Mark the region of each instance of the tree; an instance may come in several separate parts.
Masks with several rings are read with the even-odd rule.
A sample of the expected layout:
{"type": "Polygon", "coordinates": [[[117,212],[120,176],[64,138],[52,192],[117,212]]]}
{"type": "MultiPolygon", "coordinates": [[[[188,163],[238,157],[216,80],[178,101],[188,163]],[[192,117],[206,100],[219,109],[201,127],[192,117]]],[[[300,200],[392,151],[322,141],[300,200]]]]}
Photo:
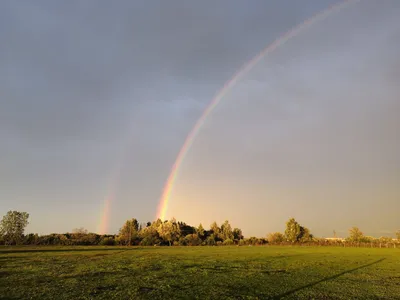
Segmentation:
{"type": "Polygon", "coordinates": [[[349,240],[353,242],[360,242],[364,237],[364,235],[358,227],[352,227],[349,231],[349,240]]]}
{"type": "Polygon", "coordinates": [[[122,228],[119,231],[119,238],[120,242],[126,245],[133,245],[138,236],[139,226],[139,225],[138,221],[134,218],[131,219],[126,221],[122,228]]]}
{"type": "Polygon", "coordinates": [[[286,224],[285,236],[286,240],[293,243],[296,242],[306,242],[312,240],[313,237],[308,228],[301,226],[294,218],[290,218],[286,224]]]}
{"type": "Polygon", "coordinates": [[[79,240],[83,238],[84,236],[88,234],[88,230],[84,229],[86,228],[81,227],[79,228],[77,228],[73,229],[72,236],[73,239],[79,240]]]}
{"type": "Polygon", "coordinates": [[[25,236],[25,241],[24,243],[28,245],[38,245],[39,243],[39,238],[38,234],[31,233],[25,236]]]}
{"type": "Polygon", "coordinates": [[[221,226],[221,237],[224,241],[227,240],[233,240],[234,236],[232,230],[232,228],[228,220],[226,220],[221,226]]]}
{"type": "Polygon", "coordinates": [[[301,226],[293,217],[286,222],[286,226],[285,235],[286,240],[293,243],[298,241],[301,234],[301,226]]]}
{"type": "Polygon", "coordinates": [[[237,241],[244,239],[243,238],[242,230],[238,228],[234,228],[233,233],[234,240],[238,240],[237,241]]]}
{"type": "Polygon", "coordinates": [[[152,225],[142,229],[139,233],[139,235],[141,239],[140,245],[147,246],[159,245],[161,242],[160,237],[156,228],[154,228],[156,227],[152,225]]]}
{"type": "Polygon", "coordinates": [[[214,235],[214,237],[220,236],[219,235],[221,230],[220,229],[215,221],[210,225],[210,229],[214,235]]]}
{"type": "Polygon", "coordinates": [[[116,244],[116,242],[114,238],[112,237],[102,237],[99,243],[99,245],[110,246],[112,246],[116,244]]]}
{"type": "Polygon", "coordinates": [[[200,223],[197,229],[196,228],[197,235],[201,238],[204,236],[205,232],[203,227],[201,223],[200,223]]]}
{"type": "Polygon", "coordinates": [[[393,243],[393,239],[391,237],[387,237],[383,236],[379,238],[380,243],[387,245],[387,244],[392,243],[393,243]]]}
{"type": "Polygon", "coordinates": [[[212,246],[216,245],[216,238],[214,234],[210,234],[212,235],[208,236],[204,242],[205,245],[212,246]]]}
{"type": "Polygon", "coordinates": [[[12,211],[8,211],[6,215],[5,214],[0,222],[0,236],[3,236],[3,239],[6,245],[15,244],[19,244],[22,242],[25,228],[29,224],[28,220],[29,214],[25,212],[12,211]]]}
{"type": "Polygon", "coordinates": [[[168,242],[170,246],[174,241],[178,241],[180,236],[180,228],[178,224],[175,219],[173,219],[169,221],[166,221],[160,224],[158,222],[157,230],[159,234],[159,235],[163,240],[168,242]]]}
{"type": "Polygon", "coordinates": [[[235,242],[231,239],[225,239],[223,243],[223,245],[233,245],[234,243],[235,242]]]}
{"type": "Polygon", "coordinates": [[[399,229],[396,233],[396,236],[399,243],[400,241],[400,231],[399,229]]]}
{"type": "Polygon", "coordinates": [[[309,229],[305,227],[301,226],[300,225],[301,232],[299,237],[299,241],[302,242],[307,242],[312,241],[313,237],[313,235],[311,234],[309,229]]]}
{"type": "MultiPolygon", "coordinates": [[[[88,230],[82,227],[78,228],[73,229],[73,231],[71,235],[71,244],[74,245],[86,245],[90,244],[87,240],[88,230]]],[[[54,238],[53,239],[49,239],[48,243],[53,244],[51,243],[55,243],[54,238]]]]}
{"type": "Polygon", "coordinates": [[[185,244],[189,246],[197,246],[201,245],[202,241],[199,237],[198,234],[189,234],[185,236],[184,241],[185,239],[185,244]]]}
{"type": "Polygon", "coordinates": [[[73,229],[73,234],[80,235],[84,235],[88,234],[88,230],[82,227],[78,228],[73,229]]]}
{"type": "Polygon", "coordinates": [[[274,232],[276,233],[272,233],[268,234],[267,239],[269,243],[274,244],[282,243],[285,239],[284,235],[283,234],[279,232],[274,232]]]}

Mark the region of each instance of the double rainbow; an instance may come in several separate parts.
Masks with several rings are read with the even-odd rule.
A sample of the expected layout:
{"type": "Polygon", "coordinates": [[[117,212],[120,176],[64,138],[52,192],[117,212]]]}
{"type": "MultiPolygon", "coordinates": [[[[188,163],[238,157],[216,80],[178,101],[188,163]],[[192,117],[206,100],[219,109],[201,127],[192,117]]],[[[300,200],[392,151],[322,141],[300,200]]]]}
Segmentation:
{"type": "MultiPolygon", "coordinates": [[[[231,79],[225,83],[223,87],[218,91],[212,101],[206,108],[188,135],[183,145],[180,150],[171,170],[168,178],[164,186],[162,195],[158,206],[156,218],[165,219],[173,188],[182,163],[192,144],[208,117],[232,87],[244,76],[263,58],[275,50],[289,40],[316,23],[325,19],[333,13],[343,9],[352,3],[362,1],[360,0],[345,0],[329,7],[288,31],[283,35],[265,48],[258,54],[237,71],[231,79]]],[[[110,194],[105,200],[99,228],[100,235],[108,232],[109,217],[111,204],[114,197],[110,194]]]]}
{"type": "Polygon", "coordinates": [[[347,0],[331,6],[323,11],[318,13],[290,30],[265,48],[257,55],[248,62],[238,71],[234,75],[230,80],[226,82],[222,88],[217,93],[211,102],[207,107],[187,137],[175,161],[165,185],[163,191],[159,204],[157,212],[157,218],[164,220],[166,216],[167,209],[171,198],[171,194],[180,168],[185,157],[188,152],[201,128],[209,116],[215,108],[221,101],[230,89],[258,63],[263,58],[281,46],[286,42],[314,24],[327,18],[331,14],[340,10],[347,6],[351,3],[361,1],[359,0],[347,0]]]}

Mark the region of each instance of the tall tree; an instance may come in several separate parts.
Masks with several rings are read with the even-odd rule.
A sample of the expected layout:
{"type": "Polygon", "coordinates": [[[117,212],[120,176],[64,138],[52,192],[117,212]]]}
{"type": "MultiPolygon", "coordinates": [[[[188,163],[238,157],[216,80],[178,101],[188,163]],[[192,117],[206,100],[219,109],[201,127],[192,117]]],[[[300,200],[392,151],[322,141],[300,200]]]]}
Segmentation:
{"type": "Polygon", "coordinates": [[[126,221],[122,228],[119,231],[119,237],[120,241],[126,245],[133,245],[138,236],[139,226],[139,225],[138,221],[134,218],[131,219],[126,221]]]}
{"type": "Polygon", "coordinates": [[[155,226],[151,225],[144,228],[139,232],[139,236],[141,239],[141,240],[140,244],[144,246],[150,246],[159,245],[161,241],[157,230],[155,226]]]}
{"type": "Polygon", "coordinates": [[[219,236],[221,231],[219,227],[215,221],[210,225],[210,230],[211,230],[215,237],[218,237],[219,236]]]}
{"type": "Polygon", "coordinates": [[[227,240],[233,240],[234,236],[232,230],[232,228],[228,220],[226,220],[221,226],[221,237],[224,241],[227,240]]]}
{"type": "Polygon", "coordinates": [[[158,224],[157,229],[159,235],[163,240],[168,242],[170,246],[174,241],[175,241],[179,240],[180,234],[180,227],[178,223],[177,223],[175,219],[171,219],[173,220],[162,222],[164,223],[158,224]]]}
{"type": "Polygon", "coordinates": [[[201,223],[200,223],[197,229],[196,228],[197,235],[201,238],[204,236],[205,232],[203,227],[201,223]]]}
{"type": "Polygon", "coordinates": [[[29,218],[29,214],[25,212],[12,211],[8,211],[6,215],[5,215],[0,222],[0,234],[3,238],[6,244],[19,244],[22,242],[25,228],[29,224],[28,220],[29,218]]]}
{"type": "Polygon", "coordinates": [[[301,234],[301,226],[293,217],[286,222],[286,226],[285,235],[286,240],[293,243],[298,241],[301,234]]]}
{"type": "Polygon", "coordinates": [[[349,231],[349,240],[355,242],[360,242],[364,237],[364,235],[358,227],[352,227],[349,231]]]}
{"type": "Polygon", "coordinates": [[[400,242],[400,231],[399,229],[396,233],[397,240],[400,242]]]}

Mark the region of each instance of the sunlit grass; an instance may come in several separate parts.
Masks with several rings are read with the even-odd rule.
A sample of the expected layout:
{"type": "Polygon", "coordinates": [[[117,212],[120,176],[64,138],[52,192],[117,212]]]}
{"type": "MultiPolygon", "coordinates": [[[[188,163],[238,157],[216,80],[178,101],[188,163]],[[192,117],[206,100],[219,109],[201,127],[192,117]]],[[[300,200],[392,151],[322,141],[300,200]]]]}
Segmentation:
{"type": "Polygon", "coordinates": [[[42,247],[0,248],[0,298],[7,299],[31,298],[36,299],[90,299],[94,298],[141,299],[166,299],[177,298],[220,299],[311,298],[334,298],[347,299],[353,297],[366,299],[371,298],[396,298],[400,293],[400,249],[332,248],[322,247],[234,247],[150,247],[146,248],[96,247],[42,247]]]}

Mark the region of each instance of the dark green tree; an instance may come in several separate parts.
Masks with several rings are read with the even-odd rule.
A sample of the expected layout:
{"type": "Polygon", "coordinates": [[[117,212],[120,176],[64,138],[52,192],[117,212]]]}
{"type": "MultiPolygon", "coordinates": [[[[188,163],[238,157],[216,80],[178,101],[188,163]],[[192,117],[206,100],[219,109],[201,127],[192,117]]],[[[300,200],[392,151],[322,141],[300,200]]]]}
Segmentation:
{"type": "Polygon", "coordinates": [[[17,245],[22,243],[24,235],[24,231],[26,227],[29,223],[28,221],[29,217],[29,214],[25,212],[13,211],[8,211],[6,215],[2,219],[0,222],[0,233],[6,245],[11,245],[15,244],[17,245]]]}
{"type": "Polygon", "coordinates": [[[239,241],[239,240],[243,239],[243,237],[242,230],[238,228],[234,228],[233,230],[233,234],[234,240],[239,241]]]}

